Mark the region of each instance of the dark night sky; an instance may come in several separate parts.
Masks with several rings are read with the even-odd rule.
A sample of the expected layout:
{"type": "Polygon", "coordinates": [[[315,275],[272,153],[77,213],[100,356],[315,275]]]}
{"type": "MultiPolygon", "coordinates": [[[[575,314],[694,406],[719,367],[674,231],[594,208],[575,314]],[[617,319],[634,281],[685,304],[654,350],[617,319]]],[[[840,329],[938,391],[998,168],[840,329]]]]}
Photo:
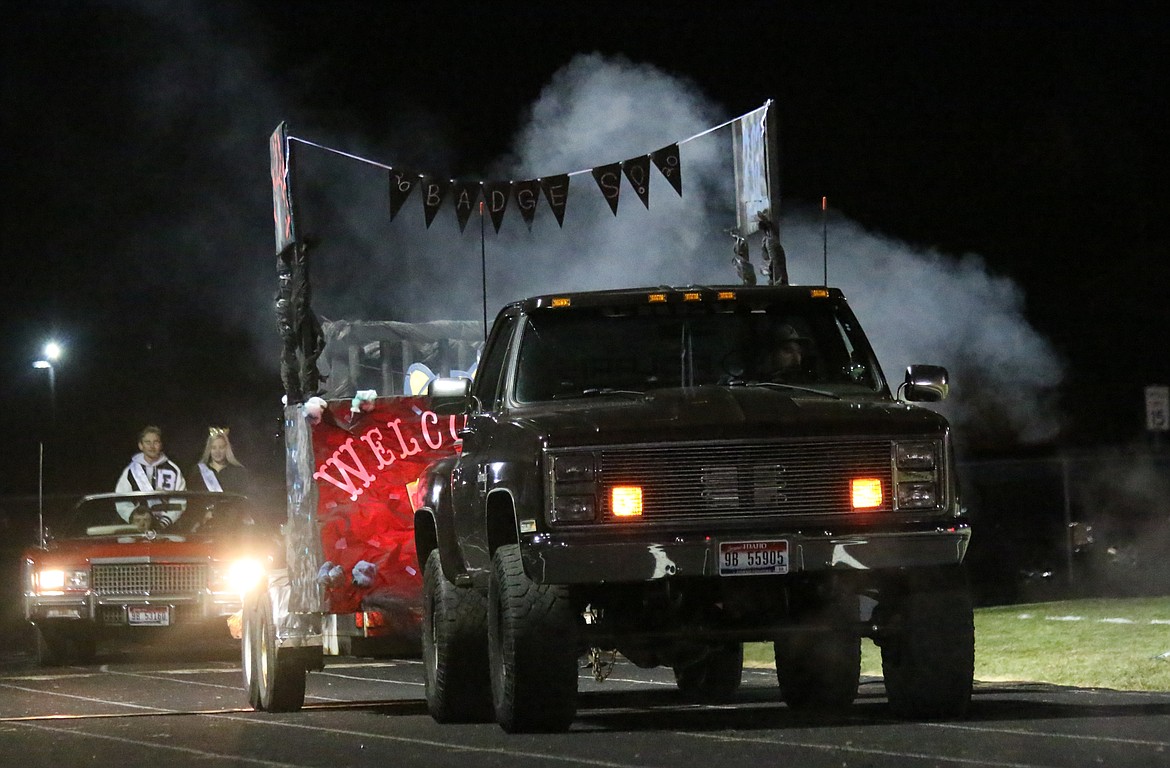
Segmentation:
{"type": "Polygon", "coordinates": [[[5,276],[0,310],[4,363],[3,401],[15,415],[5,446],[4,495],[35,493],[37,442],[49,441],[54,490],[104,489],[133,451],[136,430],[149,421],[165,426],[169,452],[184,465],[194,462],[207,423],[230,423],[240,454],[262,472],[278,467],[279,379],[272,364],[279,345],[267,300],[275,286],[266,137],[284,119],[300,134],[367,156],[418,164],[449,174],[485,174],[509,152],[533,102],[575,56],[594,52],[648,65],[689,85],[726,119],[774,98],[781,114],[785,206],[808,209],[827,194],[836,213],[862,231],[951,259],[971,254],[1022,291],[1025,320],[1065,364],[1064,378],[1056,392],[1062,427],[1047,445],[1121,445],[1144,440],[1143,386],[1170,383],[1170,234],[1167,230],[1167,11],[1157,2],[1101,3],[607,3],[99,2],[80,0],[9,6],[2,32],[3,199],[0,240],[5,276]],[[45,372],[31,369],[41,341],[55,334],[69,349],[58,369],[55,414],[50,408],[45,372]]]}

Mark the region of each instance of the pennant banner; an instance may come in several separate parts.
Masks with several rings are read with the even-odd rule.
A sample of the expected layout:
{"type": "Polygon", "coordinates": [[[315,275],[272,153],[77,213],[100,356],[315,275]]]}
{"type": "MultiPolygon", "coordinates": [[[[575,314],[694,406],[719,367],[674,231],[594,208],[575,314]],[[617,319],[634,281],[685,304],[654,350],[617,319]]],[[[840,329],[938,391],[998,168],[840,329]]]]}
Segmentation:
{"type": "Polygon", "coordinates": [[[633,189],[646,208],[649,209],[649,179],[650,157],[648,155],[626,160],[621,164],[622,170],[633,189]]]}
{"type": "Polygon", "coordinates": [[[565,210],[569,184],[569,174],[561,174],[556,176],[541,178],[539,183],[544,195],[558,222],[559,226],[563,227],[565,210]]]}
{"type": "Polygon", "coordinates": [[[421,183],[423,195],[423,202],[426,228],[429,228],[440,207],[450,185],[447,181],[431,177],[424,177],[421,183]]]}
{"type": "Polygon", "coordinates": [[[682,184],[679,145],[675,143],[651,153],[650,157],[663,176],[672,186],[680,197],[682,196],[682,184]]]}
{"type": "Polygon", "coordinates": [[[498,233],[509,201],[512,183],[507,181],[484,182],[483,189],[484,204],[491,219],[495,232],[498,233]]]}
{"type": "Polygon", "coordinates": [[[460,233],[464,231],[467,222],[475,206],[479,199],[481,183],[456,181],[451,184],[452,195],[459,225],[460,233]]]}
{"type": "MultiPolygon", "coordinates": [[[[542,193],[559,226],[563,227],[571,175],[585,174],[585,170],[525,180],[459,181],[412,170],[383,165],[284,134],[283,123],[270,139],[277,246],[295,240],[290,189],[291,153],[284,150],[286,141],[297,141],[380,166],[388,172],[389,216],[392,222],[418,186],[428,230],[450,193],[460,232],[464,231],[478,204],[480,215],[488,215],[497,234],[512,201],[530,232],[542,193]]],[[[617,216],[623,176],[645,208],[649,209],[652,164],[681,198],[683,193],[680,145],[731,125],[736,197],[737,233],[745,237],[758,230],[760,221],[774,221],[777,213],[769,209],[778,206],[778,149],[774,126],[769,124],[773,104],[769,100],[764,106],[683,140],[623,161],[603,164],[588,170],[612,213],[617,216]]]]}
{"type": "Polygon", "coordinates": [[[541,183],[539,179],[530,180],[513,183],[513,196],[522,218],[530,231],[532,227],[539,198],[541,183]]]}
{"type": "Polygon", "coordinates": [[[618,209],[620,191],[621,169],[621,163],[612,163],[592,169],[592,174],[602,194],[616,217],[618,209]]]}
{"type": "Polygon", "coordinates": [[[389,172],[389,214],[392,221],[411,192],[419,182],[419,174],[409,172],[404,170],[391,168],[389,172]]]}

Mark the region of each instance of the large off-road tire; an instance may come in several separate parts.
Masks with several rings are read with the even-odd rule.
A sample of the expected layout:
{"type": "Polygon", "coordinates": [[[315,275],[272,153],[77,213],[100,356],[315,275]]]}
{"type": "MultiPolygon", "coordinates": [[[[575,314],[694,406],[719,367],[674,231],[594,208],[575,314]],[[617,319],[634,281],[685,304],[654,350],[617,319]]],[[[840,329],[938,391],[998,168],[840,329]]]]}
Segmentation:
{"type": "Polygon", "coordinates": [[[673,668],[678,689],[687,697],[706,702],[719,702],[731,699],[740,686],[743,667],[743,643],[734,642],[711,647],[698,658],[675,664],[673,668]]]}
{"type": "Polygon", "coordinates": [[[470,587],[460,589],[443,575],[438,550],[431,550],[424,566],[423,589],[422,651],[426,700],[429,712],[435,721],[442,723],[469,722],[489,722],[494,717],[488,663],[487,597],[470,587]]]}
{"type": "Polygon", "coordinates": [[[488,601],[489,635],[489,664],[493,707],[497,723],[508,733],[566,731],[576,715],[577,681],[577,627],[567,588],[560,585],[536,584],[523,571],[519,544],[501,546],[493,555],[488,601]]]}
{"type": "Polygon", "coordinates": [[[281,649],[277,648],[276,629],[270,600],[266,594],[261,594],[254,612],[256,629],[252,636],[256,644],[254,652],[256,696],[255,708],[262,711],[275,712],[288,712],[301,710],[304,703],[307,671],[303,659],[293,653],[293,649],[281,649]]]}
{"type": "Polygon", "coordinates": [[[859,616],[859,601],[857,595],[837,595],[821,608],[810,613],[805,620],[818,628],[790,632],[777,637],[773,644],[777,678],[783,700],[793,710],[831,713],[847,709],[856,698],[860,678],[861,638],[853,628],[859,616]]]}
{"type": "Polygon", "coordinates": [[[76,621],[49,620],[35,625],[36,656],[38,664],[42,666],[55,666],[73,663],[91,663],[96,656],[96,635],[94,629],[88,623],[76,621]]]}
{"type": "Polygon", "coordinates": [[[965,716],[969,705],[973,686],[974,649],[973,606],[966,574],[959,566],[913,574],[892,606],[878,605],[884,626],[879,638],[885,687],[891,710],[900,717],[911,719],[950,719],[965,716]]]}

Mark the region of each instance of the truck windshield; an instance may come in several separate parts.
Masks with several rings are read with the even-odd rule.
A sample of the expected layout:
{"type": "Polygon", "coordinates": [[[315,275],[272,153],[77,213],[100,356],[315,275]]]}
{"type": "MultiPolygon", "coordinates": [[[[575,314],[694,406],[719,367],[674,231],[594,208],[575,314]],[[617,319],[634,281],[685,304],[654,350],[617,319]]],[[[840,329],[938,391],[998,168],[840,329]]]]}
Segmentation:
{"type": "Polygon", "coordinates": [[[699,386],[760,386],[785,385],[824,390],[837,395],[873,394],[882,390],[881,375],[851,312],[823,301],[781,306],[718,308],[680,304],[538,310],[526,316],[519,352],[515,396],[519,402],[535,402],[581,396],[645,392],[656,389],[699,386]]]}

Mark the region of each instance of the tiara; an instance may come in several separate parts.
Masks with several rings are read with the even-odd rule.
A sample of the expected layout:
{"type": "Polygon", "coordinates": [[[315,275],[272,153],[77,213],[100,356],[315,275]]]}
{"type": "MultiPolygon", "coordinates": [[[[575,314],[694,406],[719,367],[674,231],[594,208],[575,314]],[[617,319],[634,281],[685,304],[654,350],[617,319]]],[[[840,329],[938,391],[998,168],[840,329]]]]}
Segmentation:
{"type": "Polygon", "coordinates": [[[223,427],[209,427],[209,437],[213,438],[222,436],[226,438],[229,434],[229,428],[223,427]]]}

